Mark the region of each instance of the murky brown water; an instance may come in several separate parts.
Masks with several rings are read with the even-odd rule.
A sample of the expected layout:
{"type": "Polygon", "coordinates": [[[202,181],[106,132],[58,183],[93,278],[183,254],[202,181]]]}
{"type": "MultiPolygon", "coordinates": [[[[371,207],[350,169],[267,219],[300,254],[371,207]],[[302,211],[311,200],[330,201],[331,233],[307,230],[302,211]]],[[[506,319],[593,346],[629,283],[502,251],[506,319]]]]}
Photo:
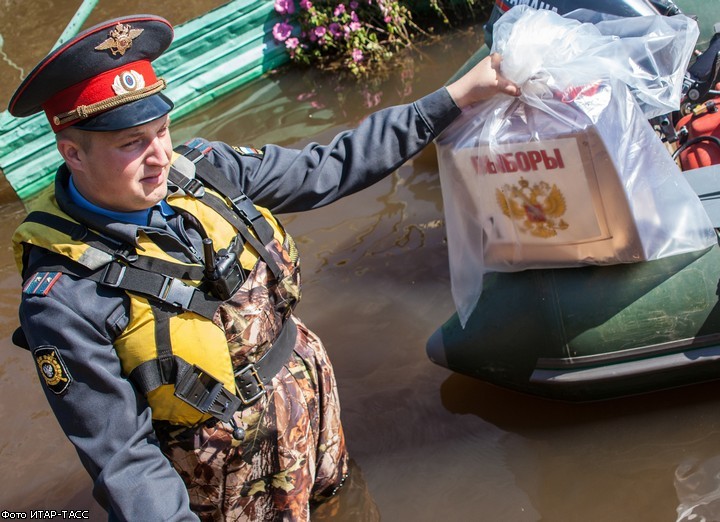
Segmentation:
{"type": "MultiPolygon", "coordinates": [[[[301,247],[305,283],[300,315],[325,340],[337,373],[349,446],[372,501],[348,494],[334,520],[441,521],[675,521],[679,510],[695,508],[696,520],[720,520],[720,384],[710,384],[599,404],[569,405],[518,395],[449,372],[430,363],[424,353],[425,340],[452,312],[442,208],[435,155],[432,147],[383,182],[324,209],[284,218],[301,247]]],[[[29,354],[11,345],[20,281],[15,272],[9,242],[13,230],[26,211],[8,188],[0,193],[3,216],[0,226],[0,413],[0,510],[89,509],[93,520],[105,518],[91,496],[91,484],[47,406],[29,354]]],[[[338,93],[329,78],[289,71],[257,83],[174,127],[176,143],[195,134],[240,145],[260,145],[270,142],[293,145],[326,140],[336,132],[356,124],[366,112],[365,98],[353,85],[338,93]]],[[[7,60],[26,70],[53,44],[80,1],[1,0],[0,29],[8,59],[0,61],[0,100],[4,107],[19,73],[7,60]]],[[[479,32],[461,32],[422,49],[383,86],[379,107],[407,101],[439,87],[478,46],[479,32]]],[[[90,23],[129,12],[153,12],[180,22],[222,2],[200,1],[178,3],[153,1],[102,2],[90,23]]]]}

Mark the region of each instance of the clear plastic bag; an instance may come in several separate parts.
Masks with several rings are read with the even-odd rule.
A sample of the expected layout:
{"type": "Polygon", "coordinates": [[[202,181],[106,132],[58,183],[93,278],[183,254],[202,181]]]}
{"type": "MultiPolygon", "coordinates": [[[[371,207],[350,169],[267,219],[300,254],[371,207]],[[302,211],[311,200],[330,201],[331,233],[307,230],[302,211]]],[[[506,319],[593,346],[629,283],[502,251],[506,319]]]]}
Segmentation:
{"type": "Polygon", "coordinates": [[[481,294],[483,275],[488,272],[640,262],[707,248],[716,242],[716,234],[699,200],[647,120],[678,109],[683,77],[699,33],[696,22],[682,15],[621,18],[581,10],[562,16],[553,12],[521,6],[513,8],[496,21],[492,51],[502,54],[501,72],[523,89],[519,99],[500,95],[468,109],[436,140],[446,220],[453,296],[461,323],[465,323],[481,294]]]}

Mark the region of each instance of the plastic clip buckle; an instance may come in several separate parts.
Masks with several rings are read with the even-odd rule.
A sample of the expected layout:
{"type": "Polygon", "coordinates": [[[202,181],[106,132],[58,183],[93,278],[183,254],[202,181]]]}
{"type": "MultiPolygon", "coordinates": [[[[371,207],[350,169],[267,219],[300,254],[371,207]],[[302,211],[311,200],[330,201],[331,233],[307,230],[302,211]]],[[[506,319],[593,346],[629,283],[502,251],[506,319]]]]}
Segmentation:
{"type": "Polygon", "coordinates": [[[116,288],[120,286],[125,275],[126,270],[126,266],[115,262],[111,262],[113,263],[108,264],[104,271],[101,282],[107,286],[116,288]],[[116,274],[111,274],[111,272],[115,272],[119,266],[119,272],[116,274]]]}
{"type": "Polygon", "coordinates": [[[243,220],[248,225],[252,225],[253,219],[248,211],[249,209],[256,210],[251,204],[249,198],[245,194],[241,193],[238,197],[234,198],[229,198],[231,202],[236,211],[240,214],[243,220]]]}
{"type": "Polygon", "coordinates": [[[198,180],[194,178],[190,178],[181,188],[181,189],[188,193],[197,198],[201,198],[205,193],[205,188],[203,184],[198,180]]]}
{"type": "Polygon", "coordinates": [[[158,297],[164,301],[174,305],[180,307],[184,310],[188,310],[195,290],[195,288],[184,283],[176,278],[165,276],[162,286],[159,293],[158,297]]]}
{"type": "Polygon", "coordinates": [[[207,413],[224,422],[230,422],[234,413],[240,408],[241,400],[226,389],[222,383],[196,366],[193,366],[189,371],[185,372],[176,384],[174,395],[203,413],[207,413]]]}

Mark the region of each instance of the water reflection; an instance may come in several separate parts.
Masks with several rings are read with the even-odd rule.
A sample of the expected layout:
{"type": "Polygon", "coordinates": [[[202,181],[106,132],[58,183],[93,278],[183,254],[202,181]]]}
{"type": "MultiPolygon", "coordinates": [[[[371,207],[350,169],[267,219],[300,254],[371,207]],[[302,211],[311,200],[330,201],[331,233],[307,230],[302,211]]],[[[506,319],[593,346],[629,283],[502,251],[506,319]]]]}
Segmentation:
{"type": "Polygon", "coordinates": [[[537,398],[487,385],[463,376],[453,375],[444,382],[441,390],[444,406],[460,415],[477,416],[507,432],[507,448],[513,455],[508,461],[509,468],[517,470],[517,484],[530,494],[531,501],[543,516],[537,520],[595,520],[599,521],[672,520],[675,512],[679,521],[700,521],[700,514],[710,521],[720,520],[720,504],[714,503],[720,494],[720,462],[716,450],[720,441],[717,418],[711,413],[716,409],[720,383],[711,383],[611,401],[583,404],[565,403],[537,398]]]}
{"type": "Polygon", "coordinates": [[[342,522],[377,522],[381,520],[380,513],[370,493],[362,471],[356,462],[351,458],[349,469],[349,475],[339,492],[333,497],[317,507],[312,511],[311,518],[313,522],[327,521],[342,522]]]}
{"type": "Polygon", "coordinates": [[[677,509],[678,515],[677,522],[709,522],[720,520],[720,456],[715,456],[700,462],[694,458],[682,462],[677,468],[675,474],[675,487],[680,504],[677,509]]]}

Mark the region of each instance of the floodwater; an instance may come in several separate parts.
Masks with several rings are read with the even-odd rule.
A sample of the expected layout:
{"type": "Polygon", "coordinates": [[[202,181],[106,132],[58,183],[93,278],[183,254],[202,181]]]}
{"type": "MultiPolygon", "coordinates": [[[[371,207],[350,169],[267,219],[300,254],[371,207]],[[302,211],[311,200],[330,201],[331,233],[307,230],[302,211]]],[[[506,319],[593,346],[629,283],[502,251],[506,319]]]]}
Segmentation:
{"type": "MultiPolygon", "coordinates": [[[[341,495],[334,513],[318,512],[320,520],[567,522],[674,521],[720,521],[720,384],[706,384],[643,396],[592,404],[564,404],[512,393],[450,372],[429,362],[425,354],[425,340],[453,313],[437,161],[432,146],[388,178],[365,191],[320,210],[284,217],[284,222],[297,241],[303,258],[304,296],[298,313],[325,341],[337,374],[348,443],[355,463],[355,479],[341,495]]],[[[410,55],[377,92],[362,93],[354,84],[339,90],[331,77],[286,70],[221,100],[200,115],[177,123],[173,132],[176,143],[196,135],[256,147],[269,142],[298,147],[309,141],[326,141],[338,131],[355,126],[370,109],[408,101],[436,89],[480,46],[481,31],[463,30],[452,33],[410,55]]],[[[91,496],[91,483],[47,406],[30,355],[11,344],[21,283],[13,267],[10,234],[26,213],[9,188],[0,191],[3,218],[0,227],[0,339],[0,510],[89,510],[92,521],[106,518],[91,496]]],[[[4,106],[22,68],[26,72],[54,42],[80,1],[0,0],[0,31],[5,45],[0,62],[0,98],[4,106]]],[[[90,23],[132,11],[162,14],[177,23],[221,2],[199,1],[182,3],[145,1],[102,2],[90,23]]]]}

